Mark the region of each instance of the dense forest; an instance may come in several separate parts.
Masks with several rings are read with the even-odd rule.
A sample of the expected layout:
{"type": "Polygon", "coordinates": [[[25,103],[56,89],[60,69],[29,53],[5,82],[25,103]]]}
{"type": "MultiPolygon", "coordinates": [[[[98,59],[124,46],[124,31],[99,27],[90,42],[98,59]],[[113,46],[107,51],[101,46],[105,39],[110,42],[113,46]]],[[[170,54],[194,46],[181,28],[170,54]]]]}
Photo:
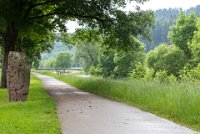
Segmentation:
{"type": "Polygon", "coordinates": [[[146,49],[146,53],[147,52],[155,48],[162,43],[170,44],[170,40],[168,38],[168,32],[170,31],[170,27],[175,24],[176,20],[180,14],[181,12],[185,12],[188,15],[192,13],[194,13],[198,16],[200,16],[200,5],[198,5],[198,6],[187,9],[189,10],[184,11],[183,9],[179,8],[173,9],[175,8],[164,9],[160,9],[155,11],[155,17],[156,15],[155,23],[155,27],[151,29],[151,41],[149,41],[141,39],[141,40],[145,45],[146,49]]]}

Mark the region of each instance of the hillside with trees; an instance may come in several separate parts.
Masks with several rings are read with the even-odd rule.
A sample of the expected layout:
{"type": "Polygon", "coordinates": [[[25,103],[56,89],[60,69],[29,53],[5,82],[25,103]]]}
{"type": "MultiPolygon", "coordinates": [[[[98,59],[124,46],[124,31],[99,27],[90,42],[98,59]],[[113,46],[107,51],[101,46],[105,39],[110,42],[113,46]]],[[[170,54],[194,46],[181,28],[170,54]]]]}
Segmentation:
{"type": "Polygon", "coordinates": [[[146,40],[141,39],[141,40],[145,45],[146,49],[146,53],[147,52],[155,48],[162,43],[168,44],[172,44],[171,43],[168,37],[168,32],[170,31],[170,27],[176,23],[176,20],[181,13],[181,12],[185,12],[188,15],[192,13],[197,14],[195,15],[200,16],[200,5],[193,7],[185,11],[184,10],[180,8],[174,9],[175,8],[164,9],[160,9],[155,11],[155,16],[156,16],[155,20],[155,24],[154,28],[151,29],[151,34],[150,32],[151,38],[151,42],[150,42],[146,40]]]}

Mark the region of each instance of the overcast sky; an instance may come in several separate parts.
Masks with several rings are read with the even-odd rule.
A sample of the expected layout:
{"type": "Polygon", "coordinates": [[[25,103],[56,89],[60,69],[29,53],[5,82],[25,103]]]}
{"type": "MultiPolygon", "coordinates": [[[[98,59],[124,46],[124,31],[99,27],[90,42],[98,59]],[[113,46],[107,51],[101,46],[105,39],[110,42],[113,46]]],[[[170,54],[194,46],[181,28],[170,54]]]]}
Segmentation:
{"type": "MultiPolygon", "coordinates": [[[[180,8],[187,9],[191,7],[195,7],[196,5],[200,5],[200,0],[149,0],[147,3],[146,1],[142,7],[142,9],[150,9],[155,10],[163,8],[180,8]]],[[[130,4],[129,4],[127,8],[131,9],[133,7],[134,3],[130,4]]]]}
{"type": "MultiPolygon", "coordinates": [[[[149,0],[149,1],[144,3],[144,5],[141,5],[142,9],[150,9],[155,10],[165,8],[180,8],[187,9],[191,7],[195,7],[196,5],[200,5],[200,0],[149,0]]],[[[69,32],[71,33],[75,31],[75,28],[77,28],[78,24],[74,22],[69,22],[67,25],[68,29],[68,33],[69,32]]],[[[127,6],[126,11],[134,9],[135,3],[128,3],[127,6]]]]}

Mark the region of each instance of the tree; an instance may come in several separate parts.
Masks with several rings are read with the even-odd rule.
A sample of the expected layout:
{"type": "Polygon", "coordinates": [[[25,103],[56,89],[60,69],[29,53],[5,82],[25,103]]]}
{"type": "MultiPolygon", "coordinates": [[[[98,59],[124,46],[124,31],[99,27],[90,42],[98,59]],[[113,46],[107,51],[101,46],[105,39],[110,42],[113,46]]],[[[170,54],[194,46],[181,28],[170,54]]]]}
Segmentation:
{"type": "Polygon", "coordinates": [[[194,61],[194,62],[199,63],[200,61],[200,19],[197,23],[197,29],[194,33],[194,35],[191,43],[189,43],[189,47],[192,53],[192,54],[194,61]]]}
{"type": "MultiPolygon", "coordinates": [[[[100,38],[98,30],[87,28],[83,29],[80,29],[76,30],[76,32],[71,36],[70,41],[73,45],[74,43],[76,48],[75,53],[75,57],[76,59],[81,61],[84,70],[87,74],[89,71],[91,66],[96,66],[98,62],[97,56],[98,58],[99,49],[101,42],[101,38],[100,38]]],[[[65,39],[66,39],[66,37],[62,37],[65,39]]],[[[63,35],[66,36],[68,35],[63,35]]]]}
{"type": "Polygon", "coordinates": [[[148,51],[152,50],[162,43],[170,44],[170,40],[166,37],[168,37],[168,33],[171,26],[175,24],[176,20],[180,14],[183,10],[178,8],[170,8],[168,9],[160,9],[155,11],[155,17],[156,15],[155,22],[155,26],[152,28],[150,33],[151,37],[151,42],[150,42],[147,40],[141,39],[141,41],[145,44],[146,50],[146,52],[150,52],[148,51]]]}
{"type": "Polygon", "coordinates": [[[136,66],[138,63],[139,62],[144,63],[145,59],[145,56],[143,44],[142,45],[139,41],[138,44],[139,45],[137,50],[131,50],[124,52],[126,51],[120,51],[122,50],[115,51],[114,60],[115,67],[113,71],[113,75],[115,78],[119,78],[128,77],[131,72],[136,66]]]}
{"type": "MultiPolygon", "coordinates": [[[[126,48],[129,46],[134,48],[134,40],[132,40],[132,36],[136,37],[140,34],[147,38],[149,29],[153,22],[153,13],[150,11],[136,11],[127,13],[123,11],[119,10],[119,7],[124,7],[127,1],[127,0],[92,0],[88,1],[82,0],[21,0],[0,0],[0,33],[3,39],[4,57],[3,66],[2,70],[3,70],[2,75],[6,76],[5,74],[7,66],[8,53],[11,51],[22,51],[21,46],[22,45],[21,41],[24,36],[31,32],[39,38],[41,37],[37,35],[48,34],[48,31],[51,31],[57,29],[61,31],[66,31],[65,24],[68,20],[78,20],[80,24],[85,24],[91,27],[98,27],[105,39],[105,44],[118,47],[126,48]]],[[[139,3],[142,3],[148,0],[128,0],[130,1],[135,1],[139,3]]],[[[2,79],[2,83],[5,83],[5,79],[2,79]]]]}
{"type": "Polygon", "coordinates": [[[54,69],[56,65],[56,59],[55,58],[51,58],[47,60],[42,63],[42,67],[46,69],[54,69]]]}
{"type": "Polygon", "coordinates": [[[99,46],[97,45],[92,44],[88,43],[90,44],[82,44],[76,45],[75,56],[76,59],[80,61],[81,61],[82,65],[83,68],[86,73],[88,73],[91,66],[93,66],[97,65],[98,61],[97,56],[98,56],[99,46]]]}
{"type": "Polygon", "coordinates": [[[147,40],[141,39],[139,40],[144,43],[146,48],[146,52],[148,52],[151,50],[152,50],[162,43],[170,44],[170,41],[168,37],[168,34],[170,30],[170,27],[176,24],[176,21],[179,16],[180,16],[181,12],[183,12],[187,15],[191,15],[189,14],[194,13],[199,17],[200,17],[200,5],[195,6],[197,7],[193,7],[186,10],[184,10],[181,8],[175,8],[163,9],[159,9],[155,11],[155,25],[151,30],[150,34],[151,40],[151,42],[147,40]]]}
{"type": "Polygon", "coordinates": [[[130,49],[132,50],[125,51],[118,49],[109,49],[106,47],[101,47],[99,53],[98,58],[98,62],[96,66],[92,66],[92,67],[90,70],[92,75],[93,74],[100,75],[104,77],[119,78],[121,78],[128,77],[130,73],[135,67],[138,62],[144,63],[145,56],[144,49],[143,45],[138,41],[137,45],[138,45],[136,50],[130,49]]]}
{"type": "Polygon", "coordinates": [[[152,50],[148,53],[147,57],[146,62],[149,68],[153,68],[155,72],[153,73],[156,73],[160,71],[165,71],[169,74],[171,74],[175,76],[178,76],[179,74],[179,70],[183,69],[187,62],[187,58],[185,56],[183,51],[177,47],[173,45],[169,46],[165,44],[162,44],[154,50],[152,50]]]}
{"type": "Polygon", "coordinates": [[[0,66],[2,66],[2,57],[3,59],[2,54],[2,41],[0,37],[0,66]]]}
{"type": "Polygon", "coordinates": [[[71,67],[72,60],[71,59],[71,55],[69,53],[65,52],[60,52],[56,58],[55,67],[62,69],[66,69],[71,67]]]}
{"type": "Polygon", "coordinates": [[[176,25],[171,27],[171,31],[169,33],[169,37],[172,43],[174,44],[182,50],[183,50],[185,54],[188,59],[191,59],[192,53],[191,55],[191,50],[189,48],[188,43],[190,43],[191,42],[194,35],[194,31],[198,30],[197,29],[196,24],[198,18],[197,17],[195,14],[191,14],[190,16],[186,16],[185,13],[181,13],[181,14],[177,20],[176,23],[176,25]]]}
{"type": "Polygon", "coordinates": [[[96,67],[97,68],[97,72],[99,72],[99,76],[100,75],[104,77],[112,77],[115,66],[114,61],[114,55],[115,51],[113,49],[109,49],[106,47],[101,47],[100,52],[99,50],[98,63],[96,67]]]}

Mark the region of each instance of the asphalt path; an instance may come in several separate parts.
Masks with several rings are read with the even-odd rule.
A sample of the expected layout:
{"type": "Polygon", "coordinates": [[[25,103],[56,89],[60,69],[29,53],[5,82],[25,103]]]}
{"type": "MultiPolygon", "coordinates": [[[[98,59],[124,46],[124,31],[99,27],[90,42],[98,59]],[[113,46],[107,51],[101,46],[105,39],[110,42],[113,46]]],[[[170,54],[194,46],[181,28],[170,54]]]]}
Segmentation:
{"type": "Polygon", "coordinates": [[[59,117],[61,123],[62,129],[62,134],[200,134],[189,129],[174,123],[166,119],[161,118],[157,116],[147,112],[145,112],[137,108],[121,103],[109,100],[105,98],[94,95],[90,93],[81,91],[65,83],[48,76],[43,75],[34,73],[43,83],[44,88],[55,98],[57,105],[57,113],[59,117]]]}

